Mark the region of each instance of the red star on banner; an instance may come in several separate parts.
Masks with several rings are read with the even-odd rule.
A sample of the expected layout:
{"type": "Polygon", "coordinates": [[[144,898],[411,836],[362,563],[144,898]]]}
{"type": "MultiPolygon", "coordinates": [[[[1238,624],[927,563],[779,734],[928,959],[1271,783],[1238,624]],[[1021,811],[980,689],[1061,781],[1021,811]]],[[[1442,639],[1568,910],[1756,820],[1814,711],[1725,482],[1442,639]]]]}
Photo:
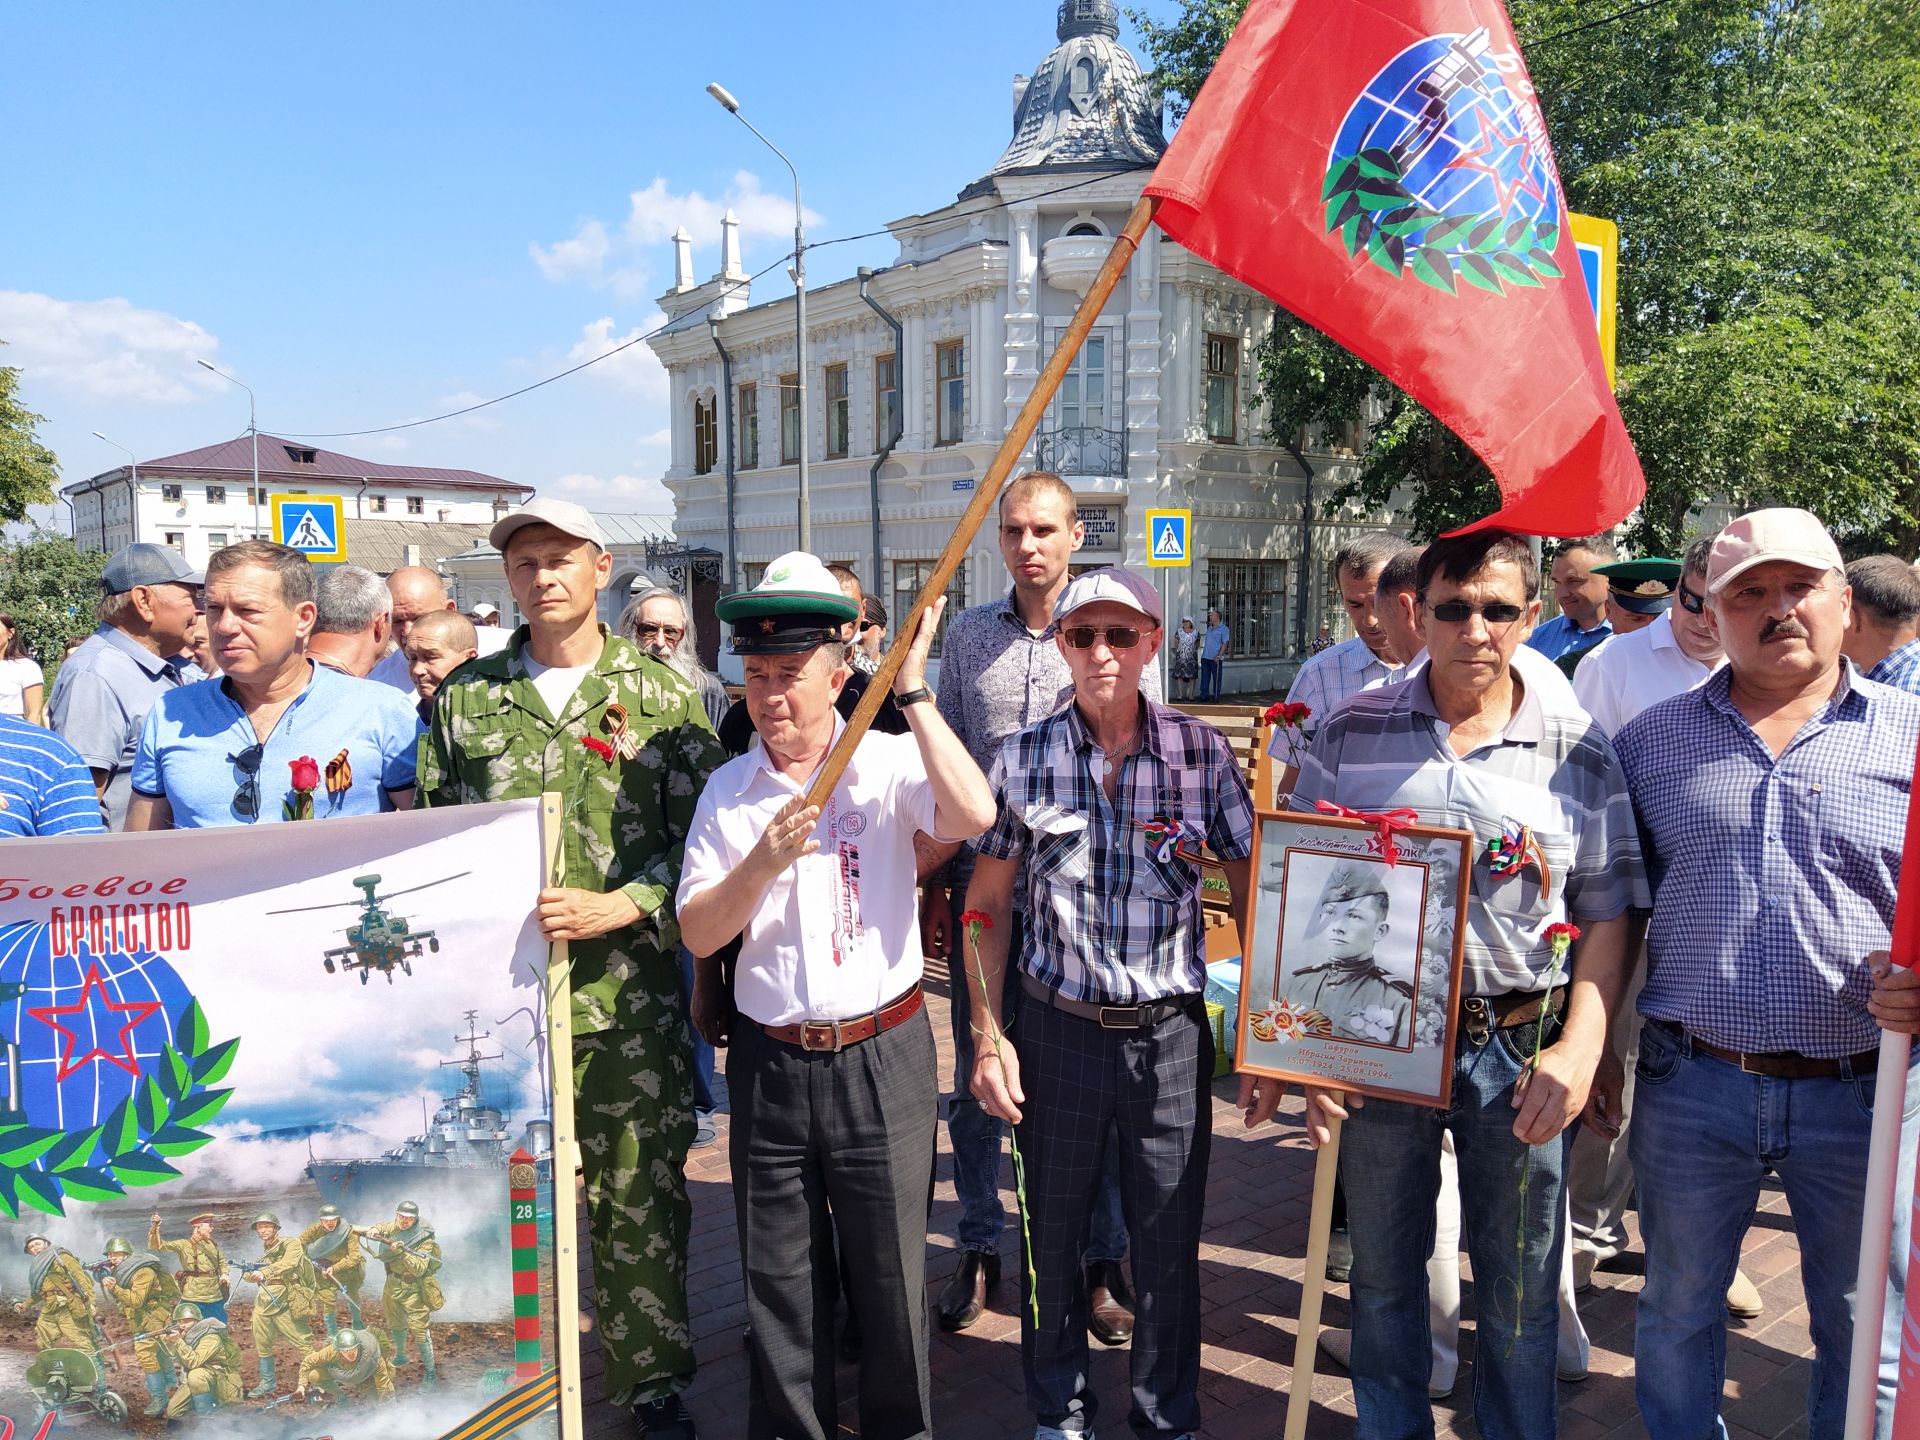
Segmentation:
{"type": "Polygon", "coordinates": [[[1495,185],[1500,213],[1510,210],[1514,196],[1523,191],[1544,203],[1544,196],[1529,171],[1533,156],[1531,140],[1523,134],[1517,137],[1509,134],[1497,124],[1491,124],[1483,108],[1475,104],[1473,112],[1480,134],[1479,141],[1473,149],[1459,153],[1446,167],[1480,171],[1489,176],[1495,185]],[[1520,152],[1517,178],[1510,181],[1505,177],[1509,159],[1516,150],[1520,152]]]}
{"type": "Polygon", "coordinates": [[[105,1060],[138,1077],[140,1070],[132,1046],[132,1031],[161,1007],[158,1001],[115,1002],[110,999],[96,965],[89,965],[80,997],[72,1005],[28,1008],[27,1014],[49,1026],[67,1042],[55,1076],[56,1083],[64,1080],[96,1059],[105,1060]],[[91,998],[97,990],[106,1011],[128,1017],[119,1026],[118,1050],[124,1053],[115,1053],[95,1045],[76,1060],[72,1053],[80,1038],[75,1030],[59,1022],[59,1016],[88,1016],[92,1015],[91,998]]]}

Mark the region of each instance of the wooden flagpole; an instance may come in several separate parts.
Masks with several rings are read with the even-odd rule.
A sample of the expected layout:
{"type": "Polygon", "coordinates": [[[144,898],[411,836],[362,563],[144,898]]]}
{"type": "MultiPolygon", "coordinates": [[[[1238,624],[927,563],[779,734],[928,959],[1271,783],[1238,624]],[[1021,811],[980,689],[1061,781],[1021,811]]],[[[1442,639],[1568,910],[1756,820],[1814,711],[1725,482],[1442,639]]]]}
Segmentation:
{"type": "Polygon", "coordinates": [[[1306,1259],[1298,1318],[1295,1353],[1284,1420],[1283,1440],[1304,1440],[1310,1411],[1331,1227],[1331,1215],[1343,1121],[1330,1117],[1327,1122],[1330,1138],[1317,1150],[1306,1259]]]}
{"type": "Polygon", "coordinates": [[[996,504],[1002,487],[1022,453],[1106,301],[1128,266],[1158,207],[1158,198],[1142,196],[1135,204],[1122,230],[1117,235],[1102,267],[994,457],[906,621],[896,621],[895,641],[883,657],[866,691],[814,781],[807,798],[810,805],[823,807],[892,686],[921,620],[964,559],[978,530],[996,504]]]}

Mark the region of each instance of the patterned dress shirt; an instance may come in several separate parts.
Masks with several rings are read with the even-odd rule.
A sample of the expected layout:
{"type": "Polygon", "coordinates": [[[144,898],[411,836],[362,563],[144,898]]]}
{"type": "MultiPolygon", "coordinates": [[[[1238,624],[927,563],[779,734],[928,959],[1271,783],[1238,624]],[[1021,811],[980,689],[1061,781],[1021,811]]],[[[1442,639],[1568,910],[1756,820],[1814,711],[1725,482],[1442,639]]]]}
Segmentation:
{"type": "Polygon", "coordinates": [[[994,826],[977,842],[980,855],[1019,861],[1031,901],[1024,912],[1021,969],[1071,1000],[1122,1005],[1199,992],[1205,987],[1200,867],[1176,852],[1204,841],[1222,860],[1243,860],[1251,854],[1253,811],[1243,773],[1221,731],[1205,722],[1151,701],[1143,703],[1139,745],[1120,765],[1114,803],[1109,803],[1099,779],[1108,761],[1074,705],[1005,741],[990,776],[999,808],[994,826]],[[1178,846],[1147,828],[1156,822],[1177,824],[1178,846]]]}
{"type": "Polygon", "coordinates": [[[1920,694],[1920,638],[1888,652],[1867,674],[1868,679],[1913,694],[1920,694]]]}
{"type": "Polygon", "coordinates": [[[1871,978],[1863,957],[1889,943],[1920,720],[1920,700],[1865,679],[1848,663],[1833,697],[1776,758],[1730,700],[1731,671],[1723,667],[1696,689],[1651,707],[1625,726],[1615,740],[1642,827],[1654,891],[1647,982],[1639,1001],[1640,1014],[1681,1024],[1711,1044],[1743,1052],[1793,1051],[1822,1059],[1874,1050],[1880,1031],[1866,1009],[1871,978]]]}
{"type": "MultiPolygon", "coordinates": [[[[1289,703],[1307,703],[1311,713],[1305,725],[1309,739],[1340,704],[1355,695],[1404,679],[1405,671],[1379,658],[1357,635],[1310,658],[1296,674],[1286,696],[1289,703]]],[[[1276,727],[1268,752],[1284,760],[1292,751],[1283,727],[1276,727]]]]}

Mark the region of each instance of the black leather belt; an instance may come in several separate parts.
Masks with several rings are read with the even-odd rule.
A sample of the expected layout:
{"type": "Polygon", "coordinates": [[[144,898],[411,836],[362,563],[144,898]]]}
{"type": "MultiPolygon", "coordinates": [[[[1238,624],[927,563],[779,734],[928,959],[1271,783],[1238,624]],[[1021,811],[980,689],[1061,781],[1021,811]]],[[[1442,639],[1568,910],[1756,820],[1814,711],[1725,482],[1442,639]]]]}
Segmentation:
{"type": "Polygon", "coordinates": [[[1145,1029],[1177,1014],[1190,1012],[1203,998],[1198,994],[1187,994],[1131,1004],[1106,1004],[1069,999],[1023,971],[1020,980],[1026,993],[1054,1009],[1092,1022],[1106,1030],[1134,1030],[1145,1029]]]}

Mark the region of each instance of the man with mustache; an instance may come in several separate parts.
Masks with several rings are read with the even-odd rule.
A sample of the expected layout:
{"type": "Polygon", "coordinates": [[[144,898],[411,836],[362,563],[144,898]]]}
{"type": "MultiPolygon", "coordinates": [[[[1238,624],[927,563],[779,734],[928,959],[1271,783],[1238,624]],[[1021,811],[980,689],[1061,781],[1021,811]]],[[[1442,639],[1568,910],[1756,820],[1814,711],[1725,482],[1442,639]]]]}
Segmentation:
{"type": "MultiPolygon", "coordinates": [[[[1635,1362],[1639,1406],[1652,1440],[1726,1433],[1718,1417],[1725,1366],[1725,1298],[1764,1175],[1778,1176],[1792,1211],[1814,1352],[1807,1433],[1816,1440],[1842,1434],[1880,1030],[1920,1031],[1920,978],[1889,966],[1889,942],[1920,720],[1920,700],[1864,678],[1842,652],[1852,601],[1838,549],[1818,519],[1802,509],[1761,509],[1734,520],[1715,539],[1706,565],[1707,610],[1728,662],[1696,687],[1648,708],[1614,737],[1645,839],[1653,898],[1631,1144],[1648,1275],[1638,1306],[1635,1362]]],[[[1891,1424],[1910,1210],[1896,1205],[1889,1297],[1881,1336],[1878,1435],[1891,1424]]],[[[1911,1194],[1919,1091],[1909,1073],[1896,1194],[1911,1194]]]]}

